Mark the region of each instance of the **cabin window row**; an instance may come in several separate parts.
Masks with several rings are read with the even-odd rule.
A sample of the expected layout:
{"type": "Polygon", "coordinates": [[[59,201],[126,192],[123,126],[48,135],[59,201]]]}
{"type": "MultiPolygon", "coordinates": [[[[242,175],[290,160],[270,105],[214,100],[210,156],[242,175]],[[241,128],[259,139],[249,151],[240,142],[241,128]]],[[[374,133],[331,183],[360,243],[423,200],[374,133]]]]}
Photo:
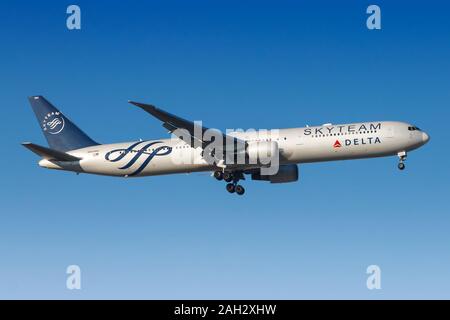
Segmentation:
{"type": "Polygon", "coordinates": [[[377,133],[377,130],[372,130],[368,131],[353,132],[337,133],[329,134],[313,135],[310,137],[314,138],[326,137],[333,136],[342,136],[349,135],[362,134],[377,133]]]}

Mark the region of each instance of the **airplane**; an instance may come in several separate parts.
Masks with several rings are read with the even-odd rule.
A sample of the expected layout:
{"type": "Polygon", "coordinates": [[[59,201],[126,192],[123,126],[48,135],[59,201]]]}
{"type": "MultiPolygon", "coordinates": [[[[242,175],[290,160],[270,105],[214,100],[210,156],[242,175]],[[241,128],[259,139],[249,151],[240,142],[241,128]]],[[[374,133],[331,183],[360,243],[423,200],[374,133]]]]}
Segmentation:
{"type": "Polygon", "coordinates": [[[87,135],[54,106],[42,96],[30,96],[29,101],[40,125],[49,147],[26,142],[21,144],[41,157],[38,165],[44,168],[119,177],[139,177],[180,173],[209,172],[218,180],[225,180],[228,193],[244,194],[245,190],[239,182],[249,175],[252,180],[280,183],[296,182],[299,177],[298,165],[308,163],[393,156],[399,156],[398,169],[404,170],[408,152],[421,147],[429,141],[429,135],[414,125],[395,121],[383,121],[365,122],[336,125],[328,123],[320,126],[313,126],[273,130],[233,131],[225,134],[169,113],[152,105],[131,101],[130,103],[142,109],[162,122],[162,126],[172,134],[171,139],[146,140],[109,144],[99,144],[87,135]],[[276,169],[268,173],[271,164],[259,158],[262,153],[277,161],[276,169]],[[211,129],[218,141],[214,149],[210,139],[204,138],[211,129]],[[239,155],[243,155],[243,161],[235,161],[239,155]],[[179,161],[186,158],[192,161],[179,161]]]}

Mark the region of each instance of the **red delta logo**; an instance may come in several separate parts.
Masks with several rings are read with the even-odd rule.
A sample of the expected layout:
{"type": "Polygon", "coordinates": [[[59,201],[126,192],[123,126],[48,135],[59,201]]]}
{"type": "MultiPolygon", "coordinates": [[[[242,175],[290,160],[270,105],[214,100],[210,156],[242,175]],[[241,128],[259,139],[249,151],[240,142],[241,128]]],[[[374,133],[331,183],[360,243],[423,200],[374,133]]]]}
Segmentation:
{"type": "Polygon", "coordinates": [[[333,148],[340,148],[342,146],[340,142],[338,141],[340,140],[336,140],[336,141],[333,146],[333,148]]]}

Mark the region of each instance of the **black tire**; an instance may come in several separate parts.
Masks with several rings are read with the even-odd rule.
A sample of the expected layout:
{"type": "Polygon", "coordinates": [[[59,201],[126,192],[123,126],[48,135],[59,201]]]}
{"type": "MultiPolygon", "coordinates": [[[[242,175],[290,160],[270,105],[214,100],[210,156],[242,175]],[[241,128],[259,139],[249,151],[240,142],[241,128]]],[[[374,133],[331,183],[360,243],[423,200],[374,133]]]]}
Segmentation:
{"type": "Polygon", "coordinates": [[[225,171],[223,174],[223,179],[227,182],[231,182],[233,179],[232,173],[230,172],[225,171]]]}
{"type": "Polygon", "coordinates": [[[405,168],[405,164],[403,163],[399,163],[398,166],[399,171],[400,170],[404,170],[405,168]]]}
{"type": "Polygon", "coordinates": [[[235,187],[235,191],[238,195],[242,195],[246,192],[245,191],[244,187],[240,185],[236,185],[235,187]]]}
{"type": "Polygon", "coordinates": [[[220,171],[215,171],[214,174],[213,174],[216,179],[220,181],[223,180],[223,173],[220,171]]]}
{"type": "Polygon", "coordinates": [[[230,193],[234,193],[235,191],[235,185],[232,183],[228,183],[226,186],[226,190],[230,193]]]}

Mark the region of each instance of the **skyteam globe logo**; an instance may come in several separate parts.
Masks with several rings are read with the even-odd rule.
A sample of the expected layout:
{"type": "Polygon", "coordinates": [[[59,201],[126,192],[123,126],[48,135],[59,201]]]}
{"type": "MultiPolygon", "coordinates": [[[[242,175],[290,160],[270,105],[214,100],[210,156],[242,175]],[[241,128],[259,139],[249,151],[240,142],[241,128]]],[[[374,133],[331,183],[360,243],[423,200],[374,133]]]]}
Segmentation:
{"type": "Polygon", "coordinates": [[[42,122],[42,127],[45,133],[46,132],[54,135],[59,133],[63,130],[65,125],[65,121],[64,118],[60,112],[52,112],[47,114],[44,118],[42,122]]]}

